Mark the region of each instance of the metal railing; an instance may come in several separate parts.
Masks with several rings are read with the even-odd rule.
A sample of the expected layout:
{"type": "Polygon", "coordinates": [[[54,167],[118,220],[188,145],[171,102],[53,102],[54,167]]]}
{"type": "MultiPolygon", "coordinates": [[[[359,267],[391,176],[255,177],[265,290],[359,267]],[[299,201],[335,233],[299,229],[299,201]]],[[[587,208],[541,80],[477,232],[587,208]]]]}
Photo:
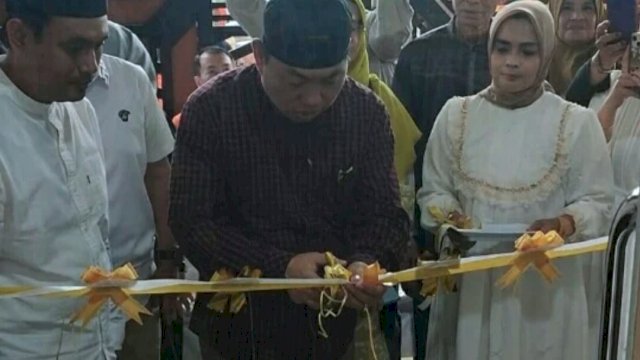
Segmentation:
{"type": "Polygon", "coordinates": [[[638,290],[640,275],[640,247],[636,243],[636,230],[640,204],[640,189],[636,189],[623,202],[618,209],[613,221],[610,232],[609,244],[606,255],[606,283],[603,296],[603,302],[601,326],[601,334],[599,356],[599,360],[628,360],[640,358],[640,328],[636,328],[640,325],[639,317],[640,313],[638,290]]]}

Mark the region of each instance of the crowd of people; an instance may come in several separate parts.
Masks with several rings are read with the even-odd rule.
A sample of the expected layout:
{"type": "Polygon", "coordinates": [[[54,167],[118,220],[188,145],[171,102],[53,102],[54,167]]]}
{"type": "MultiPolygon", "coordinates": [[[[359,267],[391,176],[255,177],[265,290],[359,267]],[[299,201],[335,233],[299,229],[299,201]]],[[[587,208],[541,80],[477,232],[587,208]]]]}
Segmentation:
{"type": "MultiPolygon", "coordinates": [[[[85,300],[29,297],[0,299],[0,359],[160,359],[160,321],[188,315],[203,359],[400,359],[401,339],[397,304],[401,288],[363,282],[364,269],[377,261],[386,271],[398,271],[439,255],[440,212],[451,222],[469,221],[475,229],[491,224],[527,224],[529,231],[555,231],[569,243],[605,236],[615,206],[640,183],[640,71],[634,68],[630,40],[612,30],[603,0],[514,0],[453,0],[454,15],[450,22],[412,39],[413,10],[409,0],[377,0],[368,11],[362,0],[226,0],[231,14],[253,39],[254,64],[239,67],[224,44],[203,47],[194,59],[195,90],[180,113],[169,122],[157,103],[154,66],[142,43],[130,30],[107,19],[107,0],[7,0],[7,18],[0,35],[7,54],[0,56],[0,112],[6,128],[0,135],[0,286],[78,285],[83,271],[93,265],[108,271],[130,262],[140,279],[179,278],[185,260],[191,272],[205,282],[222,269],[240,277],[244,268],[255,269],[265,278],[321,279],[334,256],[353,276],[341,290],[345,307],[339,316],[323,321],[328,337],[318,334],[318,313],[322,306],[321,288],[247,294],[246,305],[234,312],[210,309],[211,295],[137,298],[153,312],[140,325],[130,320],[112,303],[83,327],[68,320],[85,300]]],[[[596,359],[598,350],[604,277],[602,256],[588,255],[554,261],[562,276],[550,286],[536,273],[525,273],[515,288],[504,291],[494,286],[502,270],[479,271],[458,277],[454,291],[441,291],[425,300],[417,282],[401,285],[414,300],[416,359],[596,359]]],[[[473,254],[512,252],[513,241],[478,241],[473,254]]]]}

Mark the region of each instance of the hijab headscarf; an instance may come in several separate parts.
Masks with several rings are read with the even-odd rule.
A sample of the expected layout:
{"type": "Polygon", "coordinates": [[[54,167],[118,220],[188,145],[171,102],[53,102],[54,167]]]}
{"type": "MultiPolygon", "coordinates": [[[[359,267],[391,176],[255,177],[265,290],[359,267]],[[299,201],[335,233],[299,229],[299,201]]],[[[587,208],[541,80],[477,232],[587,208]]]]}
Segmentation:
{"type": "MultiPolygon", "coordinates": [[[[550,67],[548,80],[557,92],[559,94],[564,94],[580,66],[581,66],[596,53],[595,40],[579,45],[571,45],[561,40],[559,36],[559,18],[561,10],[565,0],[549,0],[549,7],[555,22],[556,39],[556,47],[550,67]]],[[[593,0],[596,12],[596,25],[606,19],[605,8],[602,0],[593,0]]]]}
{"type": "Polygon", "coordinates": [[[553,54],[555,42],[554,22],[548,7],[538,0],[519,0],[511,3],[502,8],[495,16],[491,24],[488,51],[490,60],[495,44],[496,37],[503,24],[514,16],[524,16],[529,20],[533,27],[536,35],[541,62],[534,83],[524,90],[515,93],[503,91],[493,83],[479,94],[496,105],[506,108],[514,109],[528,106],[537,100],[543,93],[547,87],[545,83],[553,54]]]}
{"type": "MultiPolygon", "coordinates": [[[[358,35],[359,43],[356,55],[351,58],[349,64],[348,75],[361,84],[369,88],[382,100],[385,105],[390,117],[391,126],[395,140],[394,155],[394,160],[395,168],[400,182],[407,177],[413,169],[413,165],[416,158],[414,147],[422,135],[407,110],[389,87],[374,74],[370,73],[367,49],[367,41],[364,26],[360,26],[358,35]]],[[[362,0],[350,0],[357,6],[362,24],[366,17],[366,12],[362,0]]]]}

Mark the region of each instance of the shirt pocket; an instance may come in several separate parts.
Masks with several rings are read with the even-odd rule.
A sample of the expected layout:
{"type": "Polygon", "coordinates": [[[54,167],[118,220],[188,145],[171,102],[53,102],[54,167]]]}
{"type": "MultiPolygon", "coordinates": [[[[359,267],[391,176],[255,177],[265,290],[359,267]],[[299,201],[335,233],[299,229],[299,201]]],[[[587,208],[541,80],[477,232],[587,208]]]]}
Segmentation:
{"type": "Polygon", "coordinates": [[[96,153],[87,157],[82,161],[81,166],[78,170],[79,181],[80,187],[79,192],[83,198],[84,208],[82,214],[82,225],[85,231],[90,232],[97,230],[102,241],[108,244],[108,195],[105,170],[103,161],[101,156],[96,153]]]}

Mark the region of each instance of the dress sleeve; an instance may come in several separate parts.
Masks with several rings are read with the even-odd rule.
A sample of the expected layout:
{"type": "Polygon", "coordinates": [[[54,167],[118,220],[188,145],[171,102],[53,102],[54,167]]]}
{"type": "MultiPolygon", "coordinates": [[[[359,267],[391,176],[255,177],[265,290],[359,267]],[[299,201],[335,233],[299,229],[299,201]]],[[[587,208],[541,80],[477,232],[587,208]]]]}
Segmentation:
{"type": "Polygon", "coordinates": [[[570,125],[566,139],[574,145],[570,147],[568,179],[565,183],[565,193],[567,205],[563,212],[574,217],[577,232],[573,235],[574,240],[585,240],[598,237],[607,233],[613,199],[613,172],[609,154],[604,135],[595,114],[589,110],[580,108],[573,110],[573,120],[570,125]]]}
{"type": "Polygon", "coordinates": [[[598,93],[607,91],[610,87],[610,77],[607,76],[601,83],[594,85],[591,84],[590,76],[591,70],[591,61],[588,61],[582,65],[574,77],[566,92],[565,97],[567,101],[576,103],[584,107],[588,107],[592,98],[598,93]]]}
{"type": "Polygon", "coordinates": [[[453,153],[453,144],[449,135],[451,117],[460,115],[462,98],[454,98],[447,102],[437,117],[433,130],[429,138],[424,156],[423,171],[422,175],[423,187],[418,191],[417,201],[421,211],[421,224],[424,229],[435,231],[438,225],[429,212],[429,208],[438,208],[445,214],[455,211],[462,213],[461,207],[454,194],[453,153]]]}

